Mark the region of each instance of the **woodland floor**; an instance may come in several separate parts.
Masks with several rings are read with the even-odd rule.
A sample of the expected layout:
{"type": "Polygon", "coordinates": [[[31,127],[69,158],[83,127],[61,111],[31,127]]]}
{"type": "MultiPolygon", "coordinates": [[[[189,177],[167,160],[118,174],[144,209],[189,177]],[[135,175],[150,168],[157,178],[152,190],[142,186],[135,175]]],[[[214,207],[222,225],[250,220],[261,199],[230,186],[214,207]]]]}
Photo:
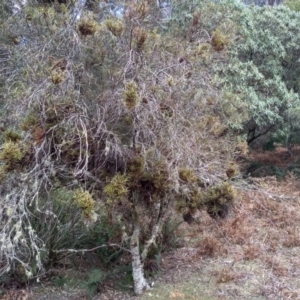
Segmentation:
{"type": "MultiPolygon", "coordinates": [[[[213,220],[204,211],[198,214],[193,224],[182,223],[178,229],[178,234],[183,238],[182,247],[162,256],[162,269],[153,279],[154,287],[138,298],[124,290],[114,289],[114,282],[107,283],[93,299],[98,300],[122,300],[139,299],[143,300],[158,299],[184,299],[189,300],[228,299],[300,299],[300,181],[292,174],[288,174],[284,180],[278,181],[275,177],[249,178],[251,185],[245,182],[238,187],[238,196],[234,208],[225,220],[213,220]]],[[[48,300],[87,299],[82,290],[65,286],[63,288],[55,287],[49,283],[28,289],[11,290],[1,299],[10,300],[48,300]]],[[[281,168],[287,168],[289,164],[295,163],[293,157],[287,159],[284,155],[284,151],[280,148],[273,152],[268,152],[252,154],[251,160],[268,162],[281,168]]]]}

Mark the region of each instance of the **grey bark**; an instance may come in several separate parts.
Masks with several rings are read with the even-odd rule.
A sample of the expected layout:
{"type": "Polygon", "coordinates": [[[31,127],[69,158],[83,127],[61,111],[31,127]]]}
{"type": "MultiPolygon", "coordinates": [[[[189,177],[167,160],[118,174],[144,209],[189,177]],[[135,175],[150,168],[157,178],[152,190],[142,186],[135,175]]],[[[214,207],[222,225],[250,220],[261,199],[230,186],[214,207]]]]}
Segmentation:
{"type": "Polygon", "coordinates": [[[144,290],[146,290],[150,289],[150,287],[146,280],[144,275],[143,264],[141,260],[139,243],[140,227],[138,223],[138,221],[136,221],[134,225],[133,233],[130,239],[130,247],[132,259],[132,267],[134,286],[134,290],[135,294],[139,295],[143,293],[144,290]]]}

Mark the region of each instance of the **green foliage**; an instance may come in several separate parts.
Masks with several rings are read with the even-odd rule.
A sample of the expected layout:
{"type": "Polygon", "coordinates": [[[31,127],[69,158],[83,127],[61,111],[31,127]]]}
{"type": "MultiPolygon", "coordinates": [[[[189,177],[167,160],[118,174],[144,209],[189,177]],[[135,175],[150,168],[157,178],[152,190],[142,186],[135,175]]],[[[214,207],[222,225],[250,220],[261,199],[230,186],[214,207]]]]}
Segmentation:
{"type": "Polygon", "coordinates": [[[228,43],[227,37],[218,29],[217,29],[213,32],[211,40],[211,44],[214,50],[216,51],[220,51],[224,50],[228,43]]]}
{"type": "Polygon", "coordinates": [[[274,140],[270,140],[263,145],[263,150],[268,151],[274,151],[276,148],[274,144],[274,140]]]}
{"type": "Polygon", "coordinates": [[[87,280],[87,281],[84,282],[82,286],[85,290],[86,289],[88,296],[90,297],[94,296],[97,291],[98,291],[99,287],[100,284],[103,283],[107,276],[107,273],[100,269],[95,269],[91,271],[87,280]]]}
{"type": "Polygon", "coordinates": [[[177,248],[181,246],[183,241],[181,236],[179,235],[178,230],[179,226],[183,223],[182,217],[169,217],[164,224],[162,230],[161,234],[162,238],[161,245],[161,251],[169,251],[177,248]]]}
{"type": "Polygon", "coordinates": [[[123,200],[128,197],[128,179],[126,175],[122,175],[118,172],[104,188],[105,193],[108,197],[108,202],[109,204],[113,204],[116,202],[114,201],[123,200]]]}
{"type": "Polygon", "coordinates": [[[292,10],[295,11],[299,12],[300,10],[300,1],[298,0],[286,0],[288,1],[284,1],[284,4],[292,10]]]}
{"type": "Polygon", "coordinates": [[[7,142],[13,142],[15,143],[21,140],[22,138],[22,136],[18,132],[13,129],[9,129],[7,130],[3,133],[4,141],[7,142]]]}
{"type": "MultiPolygon", "coordinates": [[[[206,209],[210,216],[214,218],[217,217],[225,218],[227,216],[229,209],[233,204],[237,194],[236,190],[230,182],[226,181],[221,184],[216,186],[209,187],[207,190],[203,190],[201,186],[193,186],[189,188],[187,186],[184,192],[177,204],[177,209],[182,212],[185,217],[184,217],[188,223],[192,217],[192,215],[198,210],[206,209]]],[[[236,172],[236,169],[234,165],[234,172],[236,172]]],[[[229,168],[232,166],[230,164],[229,168]]]]}
{"type": "Polygon", "coordinates": [[[24,151],[18,143],[11,141],[7,141],[2,145],[2,149],[0,153],[0,160],[3,160],[9,168],[13,167],[13,166],[21,161],[24,156],[24,151]]]}
{"type": "Polygon", "coordinates": [[[197,178],[194,171],[192,169],[186,168],[183,168],[179,169],[179,177],[183,182],[187,183],[192,182],[190,183],[197,181],[197,178]]]}
{"type": "Polygon", "coordinates": [[[81,215],[73,201],[74,193],[64,188],[59,188],[51,192],[49,201],[51,201],[52,210],[44,213],[38,208],[47,204],[42,196],[35,205],[30,206],[29,210],[31,214],[31,223],[34,230],[43,241],[48,251],[44,253],[43,258],[44,263],[49,267],[58,263],[59,261],[65,254],[56,252],[56,251],[67,248],[72,248],[77,242],[78,238],[84,234],[87,230],[81,219],[81,215]]]}
{"type": "Polygon", "coordinates": [[[53,70],[51,74],[51,79],[53,83],[54,84],[56,85],[62,83],[64,81],[65,77],[64,73],[60,70],[53,70]]]}
{"type": "Polygon", "coordinates": [[[134,109],[138,104],[138,89],[137,84],[133,81],[129,81],[131,82],[126,83],[124,94],[124,100],[125,104],[128,109],[134,109]]]}
{"type": "Polygon", "coordinates": [[[114,36],[119,37],[122,33],[124,30],[124,24],[121,20],[115,19],[107,19],[105,22],[106,25],[108,29],[114,36]]]}
{"type": "MultiPolygon", "coordinates": [[[[252,7],[245,7],[238,16],[239,32],[240,38],[231,46],[231,57],[229,61],[222,65],[219,75],[224,84],[225,89],[235,94],[233,101],[235,106],[240,108],[243,113],[243,118],[245,123],[250,120],[252,125],[246,126],[246,130],[249,130],[248,141],[253,141],[252,137],[257,137],[266,133],[271,128],[275,131],[284,128],[289,128],[290,118],[292,117],[291,110],[299,107],[299,81],[297,80],[300,70],[297,64],[293,63],[298,59],[299,29],[299,18],[298,13],[294,12],[283,6],[272,8],[267,6],[262,8],[252,7]]],[[[298,120],[294,120],[294,124],[298,124],[298,120]]]]}
{"type": "Polygon", "coordinates": [[[95,209],[95,201],[90,193],[81,189],[77,189],[74,193],[74,197],[75,201],[82,211],[85,218],[86,217],[88,219],[92,219],[94,215],[95,209]]]}
{"type": "Polygon", "coordinates": [[[80,33],[84,36],[93,35],[95,34],[98,28],[99,27],[97,22],[95,20],[88,18],[82,18],[79,23],[78,25],[78,29],[80,33]]]}
{"type": "Polygon", "coordinates": [[[53,282],[54,286],[62,288],[60,287],[63,287],[66,283],[67,281],[65,277],[63,276],[56,276],[52,278],[52,284],[53,282]]]}

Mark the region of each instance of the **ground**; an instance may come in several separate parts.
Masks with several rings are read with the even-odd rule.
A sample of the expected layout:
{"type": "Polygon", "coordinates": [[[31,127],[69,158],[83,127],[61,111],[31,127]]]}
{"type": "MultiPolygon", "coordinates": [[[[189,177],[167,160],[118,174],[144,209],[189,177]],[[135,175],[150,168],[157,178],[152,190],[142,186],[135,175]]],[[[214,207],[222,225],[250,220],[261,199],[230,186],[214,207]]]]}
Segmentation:
{"type": "MultiPolygon", "coordinates": [[[[270,299],[274,300],[285,299],[300,299],[300,182],[293,174],[288,174],[284,180],[277,181],[276,177],[248,178],[249,185],[246,180],[237,185],[238,195],[235,205],[230,214],[225,220],[213,220],[204,212],[198,213],[193,224],[182,223],[177,230],[183,241],[180,248],[163,254],[161,268],[157,275],[149,279],[154,287],[139,297],[135,297],[125,289],[116,289],[113,282],[107,284],[99,289],[99,293],[92,298],[96,300],[121,300],[180,299],[193,300],[224,299],[270,299]]],[[[36,300],[57,300],[86,299],[84,291],[72,286],[55,287],[50,283],[33,287],[11,290],[1,299],[36,300]]],[[[261,154],[268,161],[269,154],[261,154]]],[[[273,161],[280,158],[275,158],[273,153],[273,161]]]]}

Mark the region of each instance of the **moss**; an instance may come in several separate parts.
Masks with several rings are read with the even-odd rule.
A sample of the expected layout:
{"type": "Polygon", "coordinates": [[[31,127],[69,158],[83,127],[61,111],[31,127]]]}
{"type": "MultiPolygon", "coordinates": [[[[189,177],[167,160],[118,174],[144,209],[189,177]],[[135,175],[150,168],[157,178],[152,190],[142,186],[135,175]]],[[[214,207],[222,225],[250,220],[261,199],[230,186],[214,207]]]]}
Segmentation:
{"type": "Polygon", "coordinates": [[[10,142],[9,141],[13,142],[17,142],[21,140],[22,138],[22,136],[16,131],[12,129],[10,129],[6,130],[3,134],[5,143],[6,142],[10,142]]]}
{"type": "Polygon", "coordinates": [[[214,50],[219,52],[224,50],[225,48],[228,44],[228,40],[226,36],[218,29],[214,31],[211,40],[211,44],[214,50]]]}
{"type": "Polygon", "coordinates": [[[76,190],[75,191],[74,196],[76,204],[82,209],[84,217],[88,219],[91,219],[93,216],[95,209],[95,202],[92,196],[88,191],[84,191],[83,189],[78,189],[76,190]]]}
{"type": "Polygon", "coordinates": [[[84,18],[79,22],[78,27],[78,29],[80,33],[84,36],[93,35],[95,34],[98,28],[98,23],[94,20],[86,18],[84,18]]]}
{"type": "Polygon", "coordinates": [[[136,184],[137,181],[141,180],[144,174],[145,162],[144,158],[140,156],[137,156],[136,158],[131,161],[128,165],[128,174],[131,180],[132,184],[136,184]]]}
{"type": "Polygon", "coordinates": [[[193,170],[189,168],[181,168],[178,173],[180,180],[181,180],[186,183],[192,183],[197,181],[197,178],[193,170]]]}
{"type": "Polygon", "coordinates": [[[218,216],[224,218],[227,216],[230,204],[231,206],[236,195],[236,191],[232,185],[228,182],[224,182],[224,183],[218,186],[210,188],[205,194],[204,199],[205,203],[207,207],[207,211],[211,217],[216,217],[218,216]]]}
{"type": "Polygon", "coordinates": [[[147,16],[149,9],[149,5],[148,7],[147,1],[141,1],[137,3],[139,4],[137,5],[136,6],[136,14],[137,18],[142,19],[143,19],[147,16]]]}
{"type": "Polygon", "coordinates": [[[223,198],[228,200],[229,202],[233,200],[236,194],[236,192],[232,185],[228,182],[226,182],[218,186],[210,188],[207,192],[206,195],[206,202],[209,202],[216,201],[220,198],[223,197],[223,198]]]}
{"type": "Polygon", "coordinates": [[[136,43],[136,51],[139,52],[143,50],[144,50],[145,45],[148,35],[145,29],[138,27],[135,30],[134,34],[136,43]]]}
{"type": "Polygon", "coordinates": [[[124,174],[117,173],[111,180],[104,188],[104,191],[108,198],[107,203],[109,204],[113,204],[116,202],[114,201],[122,200],[126,198],[127,198],[129,192],[128,187],[128,175],[124,174]]]}
{"type": "Polygon", "coordinates": [[[77,163],[79,155],[80,155],[80,150],[78,146],[75,142],[74,140],[68,140],[63,142],[61,149],[63,155],[64,155],[66,163],[69,165],[73,165],[76,163],[77,163]]]}
{"type": "Polygon", "coordinates": [[[36,126],[40,123],[39,119],[35,114],[31,113],[27,115],[25,119],[21,125],[21,129],[25,131],[27,131],[36,126]]]}
{"type": "Polygon", "coordinates": [[[199,189],[198,188],[194,188],[191,193],[191,204],[190,206],[194,208],[201,209],[202,209],[205,203],[205,193],[199,189]]]}
{"type": "Polygon", "coordinates": [[[138,98],[138,89],[137,84],[133,81],[129,81],[131,82],[126,83],[124,94],[124,100],[125,104],[128,109],[133,109],[137,106],[139,101],[138,98]]]}
{"type": "Polygon", "coordinates": [[[229,179],[234,177],[238,175],[239,171],[239,169],[238,165],[233,162],[231,162],[227,168],[226,173],[226,174],[229,179]]]}
{"type": "MultiPolygon", "coordinates": [[[[199,124],[198,128],[201,130],[205,129],[209,130],[209,131],[213,136],[218,137],[222,136],[226,133],[228,129],[226,125],[225,126],[220,118],[221,117],[209,115],[203,118],[199,124]]],[[[212,99],[208,99],[208,101],[213,101],[212,99]]],[[[211,105],[207,103],[209,102],[206,103],[209,105],[211,105]]]]}
{"type": "Polygon", "coordinates": [[[155,164],[155,168],[153,173],[152,180],[153,183],[155,188],[160,192],[164,192],[163,191],[168,189],[169,187],[169,172],[167,163],[163,161],[160,161],[155,164]]]}
{"type": "Polygon", "coordinates": [[[9,166],[11,166],[21,161],[24,156],[24,154],[19,144],[15,142],[9,141],[7,143],[6,141],[3,145],[2,151],[0,153],[0,160],[2,160],[9,166]]]}
{"type": "Polygon", "coordinates": [[[107,56],[107,51],[104,46],[98,45],[97,48],[90,48],[86,49],[85,64],[87,68],[89,68],[96,65],[103,66],[105,59],[107,56]]]}
{"type": "Polygon", "coordinates": [[[113,19],[107,19],[105,23],[108,29],[114,36],[119,37],[122,33],[123,32],[125,27],[123,22],[121,20],[113,19]]]}
{"type": "Polygon", "coordinates": [[[194,56],[199,57],[203,59],[203,60],[207,60],[210,56],[211,45],[208,43],[205,43],[201,44],[196,48],[194,56]]]}
{"type": "Polygon", "coordinates": [[[126,125],[132,125],[133,124],[133,120],[131,115],[125,115],[124,117],[124,121],[126,125]]]}
{"type": "Polygon", "coordinates": [[[56,85],[64,81],[65,80],[65,76],[64,72],[59,69],[58,69],[51,71],[51,81],[56,85]]]}

